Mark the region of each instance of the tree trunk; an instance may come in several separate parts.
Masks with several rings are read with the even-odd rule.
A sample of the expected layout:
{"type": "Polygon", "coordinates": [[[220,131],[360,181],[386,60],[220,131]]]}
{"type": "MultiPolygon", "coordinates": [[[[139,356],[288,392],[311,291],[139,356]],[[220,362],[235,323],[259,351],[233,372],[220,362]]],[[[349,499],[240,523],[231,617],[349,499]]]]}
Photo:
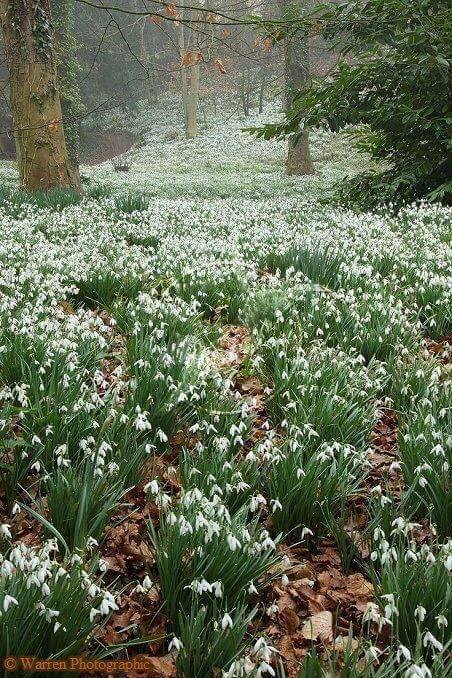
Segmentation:
{"type": "Polygon", "coordinates": [[[309,137],[309,132],[307,129],[302,131],[301,136],[297,138],[293,137],[289,138],[288,147],[288,152],[286,166],[288,175],[299,175],[314,174],[315,172],[314,165],[310,154],[309,137]]]}
{"type": "Polygon", "coordinates": [[[76,42],[74,36],[74,0],[51,0],[52,21],[55,31],[55,50],[58,78],[58,82],[63,118],[65,139],[71,170],[75,182],[80,185],[79,160],[79,118],[84,109],[81,99],[78,81],[78,65],[76,57],[76,42]]]}
{"type": "MultiPolygon", "coordinates": [[[[146,38],[148,22],[146,17],[143,17],[139,26],[139,40],[140,60],[146,70],[146,77],[143,92],[149,104],[156,103],[156,94],[153,70],[151,73],[151,57],[146,38]]],[[[143,6],[141,0],[135,0],[134,6],[137,11],[141,10],[143,6]]]]}
{"type": "Polygon", "coordinates": [[[50,17],[49,0],[0,0],[0,10],[6,56],[9,70],[10,93],[21,185],[28,190],[42,189],[46,190],[58,187],[79,187],[70,167],[62,122],[62,112],[57,81],[57,74],[50,17]]]}
{"type": "Polygon", "coordinates": [[[185,109],[186,109],[186,136],[188,140],[196,137],[198,133],[198,103],[199,91],[200,69],[199,64],[195,64],[188,67],[188,90],[185,109]]]}
{"type": "Polygon", "coordinates": [[[266,68],[264,64],[261,68],[260,79],[259,95],[259,99],[258,106],[259,114],[263,114],[266,83],[266,68]]]}
{"type": "MultiPolygon", "coordinates": [[[[286,110],[291,108],[297,90],[304,86],[309,81],[310,73],[308,36],[298,28],[285,39],[284,50],[285,74],[285,106],[286,110]]],[[[298,134],[289,139],[287,162],[287,172],[291,175],[299,175],[314,174],[315,170],[310,151],[308,130],[301,128],[298,134]]],[[[301,15],[304,0],[279,0],[282,15],[288,17],[296,17],[301,15]]]]}
{"type": "MultiPolygon", "coordinates": [[[[191,139],[196,137],[198,132],[198,106],[200,73],[200,68],[199,63],[186,66],[181,66],[181,82],[185,121],[185,131],[187,139],[191,139]]],[[[184,16],[182,8],[180,11],[182,21],[178,24],[177,29],[179,53],[181,62],[189,46],[189,40],[186,40],[186,35],[183,20],[184,16]]],[[[182,0],[179,6],[183,8],[184,2],[182,0]]]]}

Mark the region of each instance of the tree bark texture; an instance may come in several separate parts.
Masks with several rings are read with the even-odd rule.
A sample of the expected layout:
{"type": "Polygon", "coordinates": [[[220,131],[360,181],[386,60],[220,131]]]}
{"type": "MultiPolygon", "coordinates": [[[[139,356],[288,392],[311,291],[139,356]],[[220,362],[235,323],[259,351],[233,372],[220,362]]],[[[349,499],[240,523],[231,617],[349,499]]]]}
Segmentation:
{"type": "Polygon", "coordinates": [[[84,109],[81,99],[78,81],[78,65],[76,55],[76,42],[74,34],[74,0],[51,0],[52,23],[55,31],[55,51],[58,79],[58,86],[63,117],[64,133],[71,171],[75,183],[80,184],[79,163],[79,118],[84,109]]]}
{"type": "Polygon", "coordinates": [[[49,0],[0,0],[0,17],[2,25],[6,57],[9,71],[10,96],[21,185],[28,190],[47,190],[58,187],[77,187],[69,162],[62,121],[62,112],[57,80],[57,72],[54,49],[49,0]]]}
{"type": "MultiPolygon", "coordinates": [[[[194,63],[189,65],[181,67],[181,82],[185,121],[185,131],[187,139],[191,139],[196,137],[198,133],[198,109],[200,76],[200,67],[199,63],[194,63]]],[[[187,30],[181,21],[177,29],[179,53],[181,61],[190,47],[190,35],[188,39],[186,34],[187,30]]],[[[182,18],[184,17],[183,10],[181,10],[182,18]]],[[[183,1],[180,5],[183,6],[183,1]]]]}
{"type": "MultiPolygon", "coordinates": [[[[285,84],[284,101],[286,110],[290,109],[293,103],[296,92],[308,82],[310,77],[309,46],[308,36],[300,30],[296,30],[287,36],[284,43],[285,84]]],[[[300,129],[299,134],[289,137],[287,161],[286,166],[289,175],[302,175],[316,173],[310,152],[309,139],[309,133],[307,129],[300,129]]],[[[280,7],[282,16],[296,17],[301,15],[304,0],[279,0],[280,7]]]]}

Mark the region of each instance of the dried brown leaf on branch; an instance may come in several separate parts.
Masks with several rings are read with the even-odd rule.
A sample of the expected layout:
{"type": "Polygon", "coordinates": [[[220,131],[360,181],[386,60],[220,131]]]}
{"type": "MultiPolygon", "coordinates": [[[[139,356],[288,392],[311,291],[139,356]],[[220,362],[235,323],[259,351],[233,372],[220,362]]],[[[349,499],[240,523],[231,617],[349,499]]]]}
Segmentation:
{"type": "Polygon", "coordinates": [[[149,22],[160,26],[163,23],[164,19],[161,15],[158,14],[148,15],[147,19],[149,22]]]}
{"type": "Polygon", "coordinates": [[[217,58],[214,62],[214,65],[217,67],[221,74],[226,74],[227,72],[225,67],[223,63],[220,59],[217,58]]]}
{"type": "Polygon", "coordinates": [[[191,65],[192,61],[192,53],[189,51],[187,51],[183,56],[181,62],[181,66],[184,67],[191,65]]]}

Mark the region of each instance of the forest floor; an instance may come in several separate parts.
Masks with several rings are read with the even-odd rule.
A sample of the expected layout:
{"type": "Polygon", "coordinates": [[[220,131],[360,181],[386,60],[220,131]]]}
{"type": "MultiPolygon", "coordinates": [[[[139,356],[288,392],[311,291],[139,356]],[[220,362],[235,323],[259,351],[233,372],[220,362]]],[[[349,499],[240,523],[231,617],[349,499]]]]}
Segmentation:
{"type": "MultiPolygon", "coordinates": [[[[147,663],[144,671],[128,667],[126,676],[387,676],[447,676],[451,628],[450,466],[452,451],[451,368],[452,346],[451,209],[425,205],[408,207],[397,215],[353,212],[319,203],[337,177],[358,171],[361,161],[343,138],[316,132],[312,136],[318,175],[300,180],[284,176],[284,143],[255,141],[238,130],[259,120],[232,119],[218,128],[212,120],[193,143],[184,140],[169,106],[166,117],[139,115],[141,145],[129,152],[130,172],[115,173],[109,161],[85,170],[100,196],[45,205],[13,197],[0,204],[1,254],[0,262],[1,561],[2,651],[11,655],[137,657],[147,663]]],[[[15,172],[5,164],[1,174],[12,183],[15,172]]]]}

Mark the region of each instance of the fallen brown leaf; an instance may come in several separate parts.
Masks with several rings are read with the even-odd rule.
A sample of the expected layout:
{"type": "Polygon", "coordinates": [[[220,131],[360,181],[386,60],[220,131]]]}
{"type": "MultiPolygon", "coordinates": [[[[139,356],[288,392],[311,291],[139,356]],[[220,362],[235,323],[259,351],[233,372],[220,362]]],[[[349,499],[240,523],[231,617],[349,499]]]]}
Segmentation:
{"type": "Polygon", "coordinates": [[[314,641],[317,640],[321,640],[325,642],[332,642],[333,638],[333,617],[331,611],[323,611],[318,613],[317,613],[307,620],[303,626],[301,633],[302,637],[308,640],[314,641]]]}

